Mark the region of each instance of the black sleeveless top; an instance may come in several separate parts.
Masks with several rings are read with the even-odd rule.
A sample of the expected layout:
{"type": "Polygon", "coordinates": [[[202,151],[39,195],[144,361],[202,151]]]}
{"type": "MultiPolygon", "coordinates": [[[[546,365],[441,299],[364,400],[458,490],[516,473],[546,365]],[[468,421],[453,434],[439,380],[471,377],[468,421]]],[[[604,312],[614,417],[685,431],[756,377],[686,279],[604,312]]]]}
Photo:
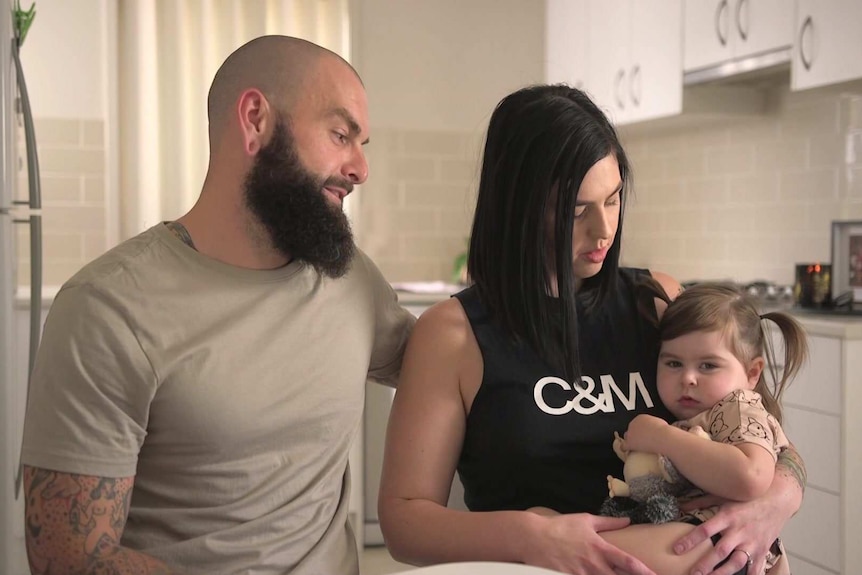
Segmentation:
{"type": "Polygon", "coordinates": [[[518,510],[540,505],[562,512],[596,512],[608,493],[607,474],[622,478],[622,463],[612,451],[613,431],[623,433],[634,416],[645,411],[669,420],[673,418],[661,405],[655,382],[659,338],[656,327],[638,311],[635,283],[647,270],[620,268],[617,289],[602,305],[587,314],[581,301],[577,306],[582,383],[576,388],[525,344],[515,344],[489,317],[475,286],[455,295],[465,309],[485,362],[483,380],[471,407],[458,468],[468,508],[475,511],[518,510]]]}

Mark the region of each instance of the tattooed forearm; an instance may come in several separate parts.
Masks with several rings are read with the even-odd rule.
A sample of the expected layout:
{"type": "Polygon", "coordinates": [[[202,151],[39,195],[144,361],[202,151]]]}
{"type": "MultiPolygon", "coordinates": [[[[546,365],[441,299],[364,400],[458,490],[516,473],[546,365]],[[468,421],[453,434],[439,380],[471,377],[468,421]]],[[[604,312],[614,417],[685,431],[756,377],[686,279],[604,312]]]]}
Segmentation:
{"type": "Polygon", "coordinates": [[[170,572],[163,563],[151,557],[119,546],[128,513],[134,478],[106,478],[63,473],[27,467],[25,471],[25,505],[26,545],[32,573],[36,575],[50,574],[153,574],[170,572]]]}
{"type": "Polygon", "coordinates": [[[781,473],[794,478],[803,492],[807,484],[807,474],[804,462],[795,447],[791,444],[788,448],[783,450],[779,455],[777,466],[777,472],[781,473]]]}

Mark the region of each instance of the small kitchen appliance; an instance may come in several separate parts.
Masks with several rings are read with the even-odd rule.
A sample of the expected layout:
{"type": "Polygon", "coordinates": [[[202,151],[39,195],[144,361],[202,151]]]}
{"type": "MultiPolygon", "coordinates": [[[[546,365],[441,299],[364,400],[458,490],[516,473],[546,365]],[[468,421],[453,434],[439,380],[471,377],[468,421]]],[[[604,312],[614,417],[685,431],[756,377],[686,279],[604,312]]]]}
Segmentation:
{"type": "Polygon", "coordinates": [[[831,292],[832,270],[831,264],[813,263],[797,263],[795,270],[794,298],[796,305],[802,308],[827,308],[832,306],[831,292]]]}

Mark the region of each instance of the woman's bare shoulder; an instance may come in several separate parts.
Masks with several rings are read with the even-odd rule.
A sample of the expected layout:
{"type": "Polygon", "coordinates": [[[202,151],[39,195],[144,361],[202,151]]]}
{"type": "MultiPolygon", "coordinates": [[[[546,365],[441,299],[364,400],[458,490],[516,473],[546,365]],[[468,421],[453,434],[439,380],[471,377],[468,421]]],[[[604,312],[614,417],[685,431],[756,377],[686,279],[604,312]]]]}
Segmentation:
{"type": "Polygon", "coordinates": [[[436,303],[421,314],[414,329],[414,337],[436,341],[441,344],[457,346],[464,343],[464,337],[472,337],[472,331],[469,320],[463,307],[457,298],[453,297],[436,303]]]}
{"type": "MultiPolygon", "coordinates": [[[[675,299],[683,290],[683,288],[678,280],[666,273],[654,271],[650,271],[652,278],[661,285],[665,292],[671,300],[675,299]]],[[[668,305],[662,300],[656,297],[655,301],[657,317],[660,319],[668,305]]]]}
{"type": "Polygon", "coordinates": [[[679,281],[670,275],[663,272],[654,271],[650,271],[652,277],[663,287],[670,299],[675,299],[683,290],[683,288],[679,281]]]}

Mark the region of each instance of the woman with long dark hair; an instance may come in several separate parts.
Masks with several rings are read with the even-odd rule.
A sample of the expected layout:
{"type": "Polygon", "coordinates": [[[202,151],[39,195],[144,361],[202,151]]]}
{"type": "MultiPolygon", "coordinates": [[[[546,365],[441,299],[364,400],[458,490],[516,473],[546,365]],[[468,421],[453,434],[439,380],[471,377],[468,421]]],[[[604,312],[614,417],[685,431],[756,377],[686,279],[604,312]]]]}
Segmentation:
{"type": "MultiPolygon", "coordinates": [[[[632,183],[630,163],[609,120],[582,91],[562,85],[528,87],[505,97],[496,108],[488,128],[468,262],[472,286],[426,311],[418,322],[409,342],[389,424],[379,507],[382,531],[394,558],[418,564],[466,560],[490,560],[520,562],[577,574],[612,575],[615,569],[634,575],[652,575],[653,571],[625,550],[627,519],[594,516],[607,494],[607,476],[622,473],[621,463],[611,448],[614,432],[622,433],[634,417],[643,412],[670,419],[656,392],[657,321],[667,304],[638,289],[645,277],[655,279],[669,295],[679,294],[680,283],[665,274],[619,266],[623,213],[632,183]],[[455,469],[464,485],[468,512],[445,508],[455,469]],[[526,511],[537,506],[560,512],[552,517],[526,511]]],[[[720,575],[730,575],[745,564],[746,555],[730,553],[744,540],[752,556],[765,554],[786,519],[799,508],[803,478],[780,472],[768,494],[758,501],[728,508],[702,525],[649,526],[653,536],[693,551],[681,556],[687,570],[694,565],[705,573],[730,555],[720,575]],[[713,547],[708,537],[721,532],[721,544],[713,547]]]]}

